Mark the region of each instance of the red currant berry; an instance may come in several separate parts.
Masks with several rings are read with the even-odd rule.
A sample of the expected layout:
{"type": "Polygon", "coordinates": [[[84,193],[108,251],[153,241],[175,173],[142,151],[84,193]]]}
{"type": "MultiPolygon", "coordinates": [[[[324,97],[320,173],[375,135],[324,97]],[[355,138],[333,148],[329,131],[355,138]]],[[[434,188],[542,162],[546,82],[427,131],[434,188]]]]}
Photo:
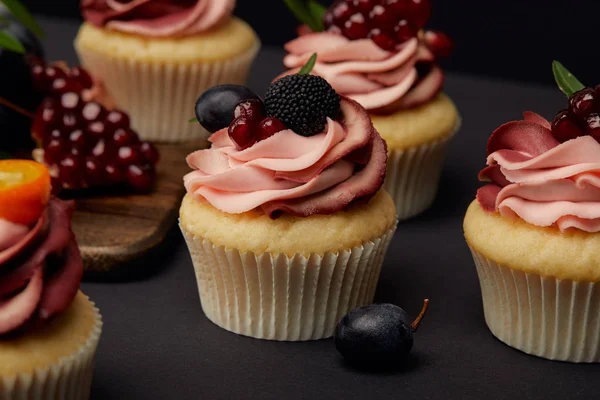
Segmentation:
{"type": "Polygon", "coordinates": [[[159,162],[160,158],[159,152],[158,151],[155,146],[148,142],[144,142],[140,145],[140,149],[144,156],[147,161],[152,164],[155,165],[159,162]]]}
{"type": "Polygon", "coordinates": [[[441,32],[435,31],[429,31],[425,33],[424,38],[426,44],[428,48],[432,51],[436,58],[440,59],[449,57],[454,49],[454,44],[450,37],[445,34],[441,32]]]}
{"type": "Polygon", "coordinates": [[[286,126],[278,119],[274,117],[269,117],[261,121],[257,129],[257,141],[261,141],[270,137],[277,133],[286,129],[286,126]]]}
{"type": "Polygon", "coordinates": [[[594,89],[590,88],[585,88],[575,93],[570,97],[569,102],[569,108],[572,113],[580,118],[584,119],[594,110],[597,103],[596,95],[594,89]]]}
{"type": "Polygon", "coordinates": [[[83,119],[87,122],[96,121],[105,117],[106,111],[103,106],[98,103],[94,102],[87,102],[83,107],[81,113],[83,119]]]}
{"type": "Polygon", "coordinates": [[[83,164],[80,158],[73,155],[67,155],[58,163],[59,169],[59,174],[58,178],[63,184],[75,189],[81,187],[81,180],[83,176],[83,164]]]}
{"type": "Polygon", "coordinates": [[[345,36],[351,40],[355,40],[359,39],[366,38],[369,32],[365,18],[361,13],[355,13],[345,22],[342,30],[345,36]]]}
{"type": "Polygon", "coordinates": [[[86,138],[83,131],[79,129],[72,131],[69,136],[69,140],[72,146],[81,149],[85,148],[86,142],[86,138]]]}
{"type": "Polygon", "coordinates": [[[71,131],[77,129],[81,124],[80,122],[75,115],[76,114],[71,113],[67,113],[62,116],[62,119],[59,125],[59,129],[67,131],[71,131]]]}
{"type": "Polygon", "coordinates": [[[119,110],[111,110],[105,118],[107,127],[114,131],[115,130],[120,128],[124,129],[130,127],[130,120],[127,114],[119,110]]]}
{"type": "Polygon", "coordinates": [[[86,130],[89,135],[96,138],[102,138],[107,136],[108,132],[108,130],[104,122],[100,121],[95,121],[90,123],[89,123],[86,130]]]}
{"type": "Polygon", "coordinates": [[[152,190],[156,181],[156,172],[154,168],[150,165],[146,164],[147,165],[128,165],[126,172],[126,176],[127,182],[131,187],[140,192],[148,192],[152,190]]]}
{"type": "Polygon", "coordinates": [[[377,5],[369,12],[369,18],[371,22],[370,25],[378,28],[389,29],[393,28],[397,18],[394,14],[392,10],[381,5],[377,5]]]}
{"type": "Polygon", "coordinates": [[[394,29],[396,39],[398,43],[403,43],[416,36],[416,31],[409,21],[404,19],[398,22],[394,29]]]}
{"type": "Polygon", "coordinates": [[[67,92],[62,95],[60,99],[63,110],[70,112],[75,112],[83,107],[83,102],[81,98],[78,93],[72,92],[67,92]]]}
{"type": "Polygon", "coordinates": [[[383,50],[392,51],[396,48],[397,44],[391,36],[383,32],[379,28],[375,28],[369,33],[368,37],[383,50]]]}
{"type": "Polygon", "coordinates": [[[109,163],[105,165],[103,174],[107,185],[112,185],[121,183],[125,180],[125,175],[121,167],[113,163],[109,163]]]}
{"type": "Polygon", "coordinates": [[[52,82],[58,79],[65,79],[67,78],[67,74],[60,68],[55,66],[47,66],[45,70],[45,74],[47,78],[50,82],[52,82]]]}
{"type": "Polygon", "coordinates": [[[340,1],[332,6],[330,10],[332,14],[334,23],[339,26],[348,20],[356,11],[356,9],[348,3],[344,1],[340,1]]]}
{"type": "Polygon", "coordinates": [[[98,159],[92,156],[86,158],[85,165],[85,170],[84,175],[86,183],[91,186],[99,185],[104,183],[104,168],[98,159]]]}
{"type": "Polygon", "coordinates": [[[139,147],[128,146],[124,146],[117,149],[117,157],[116,161],[121,165],[124,166],[141,163],[146,160],[139,147]]]}
{"type": "Polygon", "coordinates": [[[374,6],[376,6],[378,2],[375,0],[352,0],[352,4],[356,10],[357,9],[360,12],[367,14],[372,10],[374,6]]]}
{"type": "Polygon", "coordinates": [[[93,81],[91,77],[87,71],[80,66],[77,66],[70,69],[69,74],[76,81],[84,88],[87,89],[91,88],[93,85],[93,81]]]}
{"type": "Polygon", "coordinates": [[[44,159],[47,165],[52,165],[57,164],[62,158],[66,152],[68,147],[62,139],[55,138],[48,140],[44,147],[44,159]]]}
{"type": "Polygon", "coordinates": [[[242,150],[252,146],[256,141],[256,136],[254,130],[255,126],[248,121],[248,119],[244,117],[241,117],[234,120],[228,128],[228,132],[229,136],[234,143],[237,150],[242,150]]]}
{"type": "Polygon", "coordinates": [[[139,142],[139,138],[132,130],[128,129],[122,129],[118,128],[113,135],[113,141],[117,147],[127,146],[135,144],[139,142]]]}
{"type": "Polygon", "coordinates": [[[579,127],[573,120],[573,116],[568,110],[564,110],[557,115],[552,122],[551,127],[553,136],[560,142],[565,142],[569,140],[574,139],[582,135],[582,131],[579,127]]]}
{"type": "Polygon", "coordinates": [[[111,145],[107,143],[105,139],[99,139],[96,143],[92,149],[91,154],[102,162],[106,162],[114,160],[115,150],[111,145]]]}

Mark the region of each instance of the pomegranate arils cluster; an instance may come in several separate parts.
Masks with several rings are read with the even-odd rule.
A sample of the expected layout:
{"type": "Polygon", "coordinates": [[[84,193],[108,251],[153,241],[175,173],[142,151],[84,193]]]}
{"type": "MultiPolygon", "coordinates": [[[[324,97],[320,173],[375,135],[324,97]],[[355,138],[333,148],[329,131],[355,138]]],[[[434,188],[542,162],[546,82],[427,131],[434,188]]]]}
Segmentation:
{"type": "Polygon", "coordinates": [[[562,110],[557,114],[552,122],[552,133],[558,141],[563,142],[585,135],[589,135],[600,142],[600,85],[595,88],[585,88],[573,94],[569,99],[569,105],[568,109],[562,110]]]}
{"type": "Polygon", "coordinates": [[[36,89],[46,97],[36,112],[32,128],[32,135],[43,150],[43,161],[50,169],[54,182],[54,189],[59,188],[75,190],[88,187],[124,184],[138,191],[149,191],[153,188],[156,178],[155,167],[159,159],[158,151],[151,143],[141,141],[136,132],[131,129],[129,117],[124,112],[117,110],[108,110],[97,102],[85,100],[84,92],[93,88],[94,82],[86,70],[80,67],[68,68],[62,64],[46,65],[41,60],[33,60],[32,72],[36,89]]]}
{"type": "Polygon", "coordinates": [[[324,18],[325,30],[340,33],[352,40],[371,38],[377,45],[385,50],[393,50],[400,44],[416,36],[424,26],[431,14],[431,0],[337,0],[327,11],[324,18]]]}
{"type": "Polygon", "coordinates": [[[234,119],[228,128],[228,132],[231,139],[235,144],[238,150],[242,150],[250,147],[257,142],[265,139],[286,128],[281,121],[274,117],[265,118],[264,104],[260,100],[252,99],[240,102],[234,109],[234,119]]]}

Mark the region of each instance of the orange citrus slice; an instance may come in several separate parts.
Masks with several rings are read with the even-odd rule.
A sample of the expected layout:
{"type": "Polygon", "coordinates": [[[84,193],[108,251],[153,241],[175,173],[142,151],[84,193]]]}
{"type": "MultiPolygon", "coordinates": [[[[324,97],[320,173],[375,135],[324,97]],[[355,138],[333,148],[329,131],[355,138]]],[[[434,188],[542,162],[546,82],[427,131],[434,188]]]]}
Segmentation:
{"type": "Polygon", "coordinates": [[[51,188],[51,182],[49,173],[47,168],[43,165],[33,161],[21,160],[0,160],[0,218],[15,223],[29,226],[36,222],[42,214],[49,200],[51,188]]]}

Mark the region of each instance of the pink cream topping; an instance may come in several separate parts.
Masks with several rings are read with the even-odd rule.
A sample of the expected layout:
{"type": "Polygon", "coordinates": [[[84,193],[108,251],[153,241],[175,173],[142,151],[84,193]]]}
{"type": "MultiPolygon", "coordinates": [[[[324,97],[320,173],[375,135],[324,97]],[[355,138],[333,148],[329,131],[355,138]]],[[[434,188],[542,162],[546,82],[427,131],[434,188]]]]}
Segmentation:
{"type": "Polygon", "coordinates": [[[368,199],[380,189],[385,175],[387,153],[385,143],[374,129],[365,110],[356,103],[347,99],[342,99],[341,108],[344,118],[342,122],[329,119],[325,131],[312,137],[303,137],[290,130],[283,130],[245,150],[237,150],[226,129],[214,133],[210,138],[212,145],[211,149],[197,151],[187,156],[187,162],[194,171],[184,177],[185,188],[198,200],[206,201],[223,212],[237,214],[260,208],[274,219],[283,212],[303,217],[315,214],[329,214],[342,210],[355,200],[368,199]]]}
{"type": "Polygon", "coordinates": [[[236,4],[235,0],[97,0],[82,0],[81,8],[84,19],[95,26],[117,31],[151,37],[183,37],[195,35],[217,27],[228,21],[236,4]]]}
{"type": "Polygon", "coordinates": [[[487,167],[480,172],[480,179],[492,182],[478,190],[477,197],[482,207],[489,212],[497,212],[505,216],[519,217],[536,226],[556,226],[562,231],[574,228],[589,232],[600,232],[600,144],[590,136],[583,136],[560,144],[551,134],[549,122],[537,114],[525,113],[525,120],[507,123],[496,130],[492,135],[488,143],[487,167]]]}
{"type": "Polygon", "coordinates": [[[0,301],[0,335],[13,334],[35,326],[64,311],[72,302],[78,290],[83,272],[83,262],[71,228],[71,215],[73,211],[73,203],[52,198],[46,211],[34,226],[28,227],[16,225],[0,220],[0,301]]]}
{"type": "Polygon", "coordinates": [[[404,43],[394,53],[382,49],[370,39],[350,40],[339,34],[328,32],[306,33],[285,45],[288,54],[284,59],[284,65],[290,70],[286,74],[295,73],[306,63],[313,53],[317,53],[317,62],[313,70],[313,74],[319,75],[326,79],[337,92],[356,101],[368,110],[377,113],[393,112],[398,109],[415,107],[432,99],[441,91],[444,79],[443,71],[435,64],[435,56],[426,45],[426,40],[414,38],[404,43]],[[419,76],[416,69],[417,64],[429,65],[429,72],[423,76],[419,76]]]}

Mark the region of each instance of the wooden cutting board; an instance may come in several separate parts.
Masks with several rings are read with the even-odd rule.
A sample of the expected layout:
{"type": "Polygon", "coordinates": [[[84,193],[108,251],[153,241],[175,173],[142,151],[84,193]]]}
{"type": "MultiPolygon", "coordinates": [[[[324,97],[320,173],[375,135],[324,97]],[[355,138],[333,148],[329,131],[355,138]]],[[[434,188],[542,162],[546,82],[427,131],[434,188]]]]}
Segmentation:
{"type": "Polygon", "coordinates": [[[118,270],[131,270],[132,266],[143,268],[145,259],[152,254],[164,240],[177,219],[180,202],[184,195],[183,176],[190,170],[185,161],[186,155],[195,150],[206,147],[205,141],[173,145],[156,145],[162,157],[157,168],[158,177],[155,191],[146,195],[135,195],[108,191],[84,192],[72,197],[76,202],[76,211],[73,217],[73,229],[83,255],[86,272],[97,273],[114,272],[118,270]]]}

